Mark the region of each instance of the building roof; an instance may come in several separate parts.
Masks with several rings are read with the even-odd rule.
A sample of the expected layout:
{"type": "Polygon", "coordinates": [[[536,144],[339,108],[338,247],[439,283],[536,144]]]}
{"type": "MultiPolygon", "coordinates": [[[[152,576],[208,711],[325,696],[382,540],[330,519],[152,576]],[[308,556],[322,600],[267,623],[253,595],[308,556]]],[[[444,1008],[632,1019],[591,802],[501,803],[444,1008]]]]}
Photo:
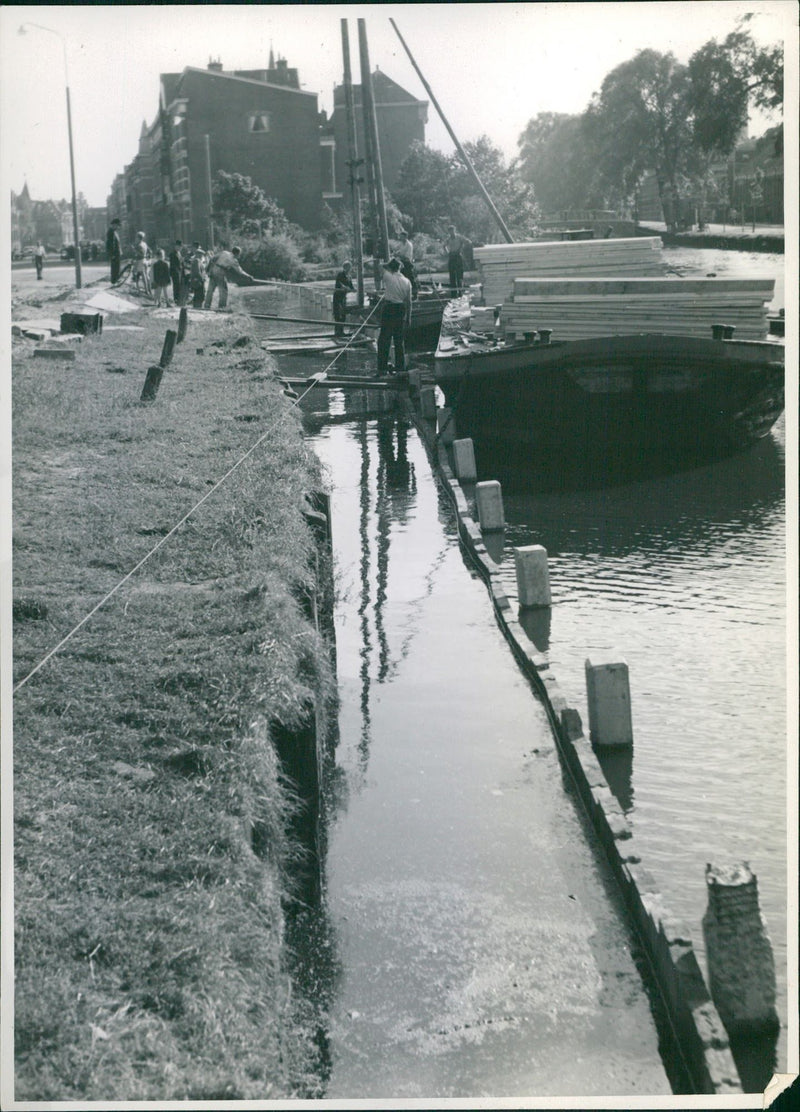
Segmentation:
{"type": "Polygon", "coordinates": [[[185,80],[189,75],[198,76],[215,81],[225,81],[243,83],[261,88],[266,87],[295,95],[316,98],[318,93],[296,88],[288,85],[273,83],[240,76],[233,72],[226,72],[220,70],[188,66],[179,74],[162,74],[161,79],[165,93],[166,104],[168,105],[182,93],[185,80]]]}
{"type": "MultiPolygon", "coordinates": [[[[410,105],[421,104],[427,105],[427,101],[421,101],[404,89],[396,82],[381,71],[376,69],[372,76],[373,95],[376,105],[382,105],[406,103],[410,105]]],[[[336,85],[334,89],[334,103],[336,106],[345,104],[345,94],[344,85],[336,85]]],[[[361,104],[361,84],[353,84],[354,100],[356,104],[361,104]]]]}

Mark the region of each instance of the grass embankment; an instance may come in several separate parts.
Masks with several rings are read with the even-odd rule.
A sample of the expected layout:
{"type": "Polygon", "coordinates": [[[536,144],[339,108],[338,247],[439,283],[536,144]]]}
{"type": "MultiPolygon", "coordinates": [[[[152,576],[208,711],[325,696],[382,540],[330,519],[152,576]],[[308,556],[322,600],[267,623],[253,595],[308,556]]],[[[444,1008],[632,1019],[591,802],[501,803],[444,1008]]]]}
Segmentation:
{"type": "Polygon", "coordinates": [[[19,344],[14,351],[14,615],[15,685],[161,539],[264,431],[268,438],[177,533],[16,693],[14,714],[17,1100],[273,1098],[302,1092],[312,1049],[295,1011],[284,961],[282,908],[294,851],[285,832],[291,802],[270,737],[270,726],[295,727],[316,690],[331,690],[326,651],[303,614],[302,595],[312,585],[312,539],[303,515],[305,493],[319,485],[318,466],[303,444],[297,418],[257,344],[247,337],[246,318],[216,317],[191,324],[153,403],[138,402],[147,366],[158,360],[166,324],[142,312],[132,319],[145,331],[111,331],[82,341],[74,364],[33,359],[31,344],[19,344]]]}

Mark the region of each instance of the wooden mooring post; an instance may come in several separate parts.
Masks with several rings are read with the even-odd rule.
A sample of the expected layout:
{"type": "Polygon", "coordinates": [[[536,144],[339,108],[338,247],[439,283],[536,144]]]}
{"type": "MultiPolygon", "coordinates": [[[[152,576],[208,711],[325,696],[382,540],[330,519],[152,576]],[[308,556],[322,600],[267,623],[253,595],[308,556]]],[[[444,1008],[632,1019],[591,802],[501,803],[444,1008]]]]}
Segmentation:
{"type": "Polygon", "coordinates": [[[151,401],[155,399],[163,376],[164,369],[168,367],[172,359],[179,333],[173,330],[167,330],[162,348],[159,364],[149,367],[139,401],[151,401]]]}
{"type": "Polygon", "coordinates": [[[165,337],[159,362],[162,368],[166,368],[171,363],[178,336],[177,332],[173,330],[167,330],[165,337]]]}
{"type": "Polygon", "coordinates": [[[177,334],[177,343],[181,343],[185,338],[188,328],[188,310],[186,306],[182,306],[180,310],[177,334]]]}

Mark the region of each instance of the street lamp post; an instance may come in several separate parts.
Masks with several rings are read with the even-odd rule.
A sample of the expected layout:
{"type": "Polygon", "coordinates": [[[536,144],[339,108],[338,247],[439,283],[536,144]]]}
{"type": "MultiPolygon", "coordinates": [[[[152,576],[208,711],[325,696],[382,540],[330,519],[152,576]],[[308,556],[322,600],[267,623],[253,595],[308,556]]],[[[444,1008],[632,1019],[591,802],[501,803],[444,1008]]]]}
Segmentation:
{"type": "Polygon", "coordinates": [[[71,109],[66,43],[64,36],[60,32],[48,27],[30,22],[20,25],[19,34],[25,34],[28,28],[33,28],[54,34],[61,40],[63,55],[65,75],[66,97],[71,185],[71,200],[75,254],[75,280],[76,288],[80,289],[82,285],[81,252],[79,234],[79,227],[75,178],[71,109]]]}

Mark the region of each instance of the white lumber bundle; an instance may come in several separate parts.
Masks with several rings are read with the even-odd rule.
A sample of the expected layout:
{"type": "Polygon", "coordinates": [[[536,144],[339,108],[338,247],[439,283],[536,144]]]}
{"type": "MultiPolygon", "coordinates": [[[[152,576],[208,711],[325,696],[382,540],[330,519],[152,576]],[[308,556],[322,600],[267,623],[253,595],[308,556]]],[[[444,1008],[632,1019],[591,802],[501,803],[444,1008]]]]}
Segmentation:
{"type": "Polygon", "coordinates": [[[710,338],[712,324],[734,325],[734,339],[763,339],[768,332],[767,304],[774,297],[774,279],[721,279],[687,278],[604,280],[592,279],[542,279],[520,278],[514,282],[514,298],[504,302],[501,319],[506,336],[516,336],[543,328],[552,330],[554,339],[572,339],[649,332],[710,338]]]}
{"type": "Polygon", "coordinates": [[[663,275],[662,240],[657,236],[599,240],[542,242],[489,245],[474,249],[482,280],[484,304],[491,305],[502,303],[512,295],[514,279],[522,277],[643,277],[663,275]]]}

